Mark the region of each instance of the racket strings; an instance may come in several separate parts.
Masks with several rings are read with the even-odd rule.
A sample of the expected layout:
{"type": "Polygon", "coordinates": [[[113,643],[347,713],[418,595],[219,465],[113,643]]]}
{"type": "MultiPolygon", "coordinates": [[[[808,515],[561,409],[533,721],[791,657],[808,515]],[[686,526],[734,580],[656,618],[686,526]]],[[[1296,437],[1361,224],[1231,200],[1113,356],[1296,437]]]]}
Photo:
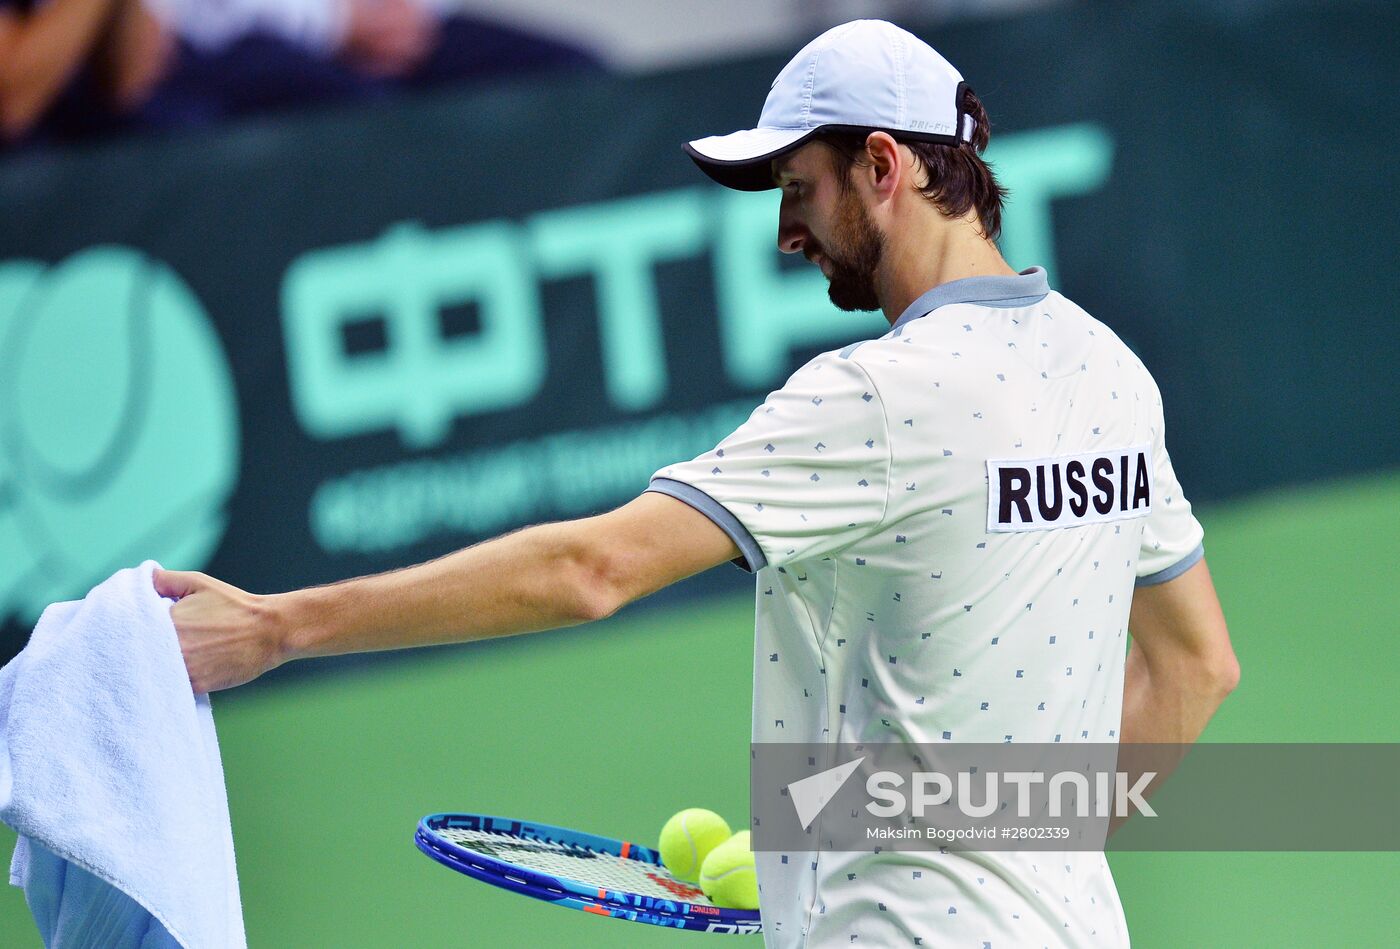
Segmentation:
{"type": "Polygon", "coordinates": [[[587,886],[700,905],[712,905],[693,884],[678,881],[663,867],[578,845],[463,828],[440,827],[435,830],[439,836],[464,849],[480,853],[498,860],[552,876],[568,878],[587,886]]]}

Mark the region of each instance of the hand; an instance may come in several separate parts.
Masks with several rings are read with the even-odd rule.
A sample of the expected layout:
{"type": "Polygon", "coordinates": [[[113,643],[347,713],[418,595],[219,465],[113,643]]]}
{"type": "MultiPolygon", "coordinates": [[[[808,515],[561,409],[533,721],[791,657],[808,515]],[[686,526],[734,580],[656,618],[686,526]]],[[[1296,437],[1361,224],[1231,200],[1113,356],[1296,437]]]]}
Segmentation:
{"type": "Polygon", "coordinates": [[[402,76],[411,72],[431,53],[438,41],[438,22],[435,15],[416,0],[350,0],[349,26],[341,51],[352,65],[369,75],[381,78],[402,76]]]}
{"type": "Polygon", "coordinates": [[[230,688],[247,682],[286,661],[285,639],[272,606],[274,598],[251,594],[201,573],[157,570],[154,576],[155,589],[160,596],[178,599],[170,609],[193,691],[198,694],[230,688]]]}
{"type": "Polygon", "coordinates": [[[144,0],[120,0],[111,19],[109,30],[98,48],[96,59],[99,72],[117,110],[123,112],[143,106],[174,67],[177,53],[177,38],[149,11],[144,0]]]}

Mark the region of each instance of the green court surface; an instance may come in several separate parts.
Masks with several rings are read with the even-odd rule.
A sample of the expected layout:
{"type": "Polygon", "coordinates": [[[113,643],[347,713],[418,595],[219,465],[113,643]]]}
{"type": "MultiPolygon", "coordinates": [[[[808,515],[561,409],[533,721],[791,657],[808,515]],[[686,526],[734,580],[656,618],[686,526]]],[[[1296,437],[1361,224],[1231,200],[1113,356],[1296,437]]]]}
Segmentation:
{"type": "MultiPolygon", "coordinates": [[[[669,813],[686,806],[710,806],[741,826],[747,817],[752,599],[735,597],[661,609],[637,609],[591,627],[455,649],[439,649],[260,690],[217,695],[215,709],[229,790],[249,942],[251,947],[643,947],[701,943],[708,937],[601,919],[529,901],[480,885],[427,860],[411,844],[416,818],[437,810],[476,810],[558,823],[650,843],[669,813]]],[[[1206,733],[1211,741],[1392,742],[1400,739],[1396,616],[1400,616],[1400,472],[1279,492],[1204,509],[1208,554],[1243,668],[1243,682],[1206,733]]],[[[1111,858],[1136,947],[1311,947],[1392,945],[1400,920],[1394,893],[1400,854],[1180,854],[1113,854],[1111,858]]],[[[39,946],[19,890],[0,891],[0,946],[10,949],[39,946]]],[[[0,827],[0,854],[9,855],[14,835],[0,827]]]]}

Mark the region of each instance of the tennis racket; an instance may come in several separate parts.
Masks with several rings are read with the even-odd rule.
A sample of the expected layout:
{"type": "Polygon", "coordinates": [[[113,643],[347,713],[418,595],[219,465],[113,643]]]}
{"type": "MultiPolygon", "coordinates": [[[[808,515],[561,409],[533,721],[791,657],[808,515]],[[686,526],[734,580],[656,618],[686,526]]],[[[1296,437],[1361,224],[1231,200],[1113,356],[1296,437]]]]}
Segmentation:
{"type": "Polygon", "coordinates": [[[708,901],[696,886],[677,879],[663,866],[657,851],[627,842],[550,825],[477,814],[433,814],[419,821],[414,843],[429,857],[470,877],[517,894],[601,916],[672,928],[731,934],[752,934],[762,932],[758,911],[722,908],[708,901]]]}

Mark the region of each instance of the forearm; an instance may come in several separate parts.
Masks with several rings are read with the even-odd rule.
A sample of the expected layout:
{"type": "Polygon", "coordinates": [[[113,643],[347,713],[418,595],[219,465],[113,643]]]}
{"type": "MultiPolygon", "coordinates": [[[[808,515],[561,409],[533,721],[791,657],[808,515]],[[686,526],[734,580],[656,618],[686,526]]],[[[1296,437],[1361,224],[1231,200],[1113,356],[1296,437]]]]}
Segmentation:
{"type": "Polygon", "coordinates": [[[25,133],[42,115],[93,49],[113,10],[113,0],[56,0],[39,6],[33,13],[21,18],[9,17],[0,26],[0,130],[6,137],[17,138],[25,133]]]}
{"type": "MultiPolygon", "coordinates": [[[[1149,800],[1175,770],[1239,678],[1233,659],[1210,662],[1189,653],[1173,652],[1151,656],[1135,641],[1127,654],[1118,769],[1126,774],[1129,786],[1134,786],[1145,772],[1153,775],[1143,795],[1149,800]]],[[[1126,820],[1128,815],[1114,813],[1109,822],[1108,834],[1113,835],[1126,820]]]]}
{"type": "Polygon", "coordinates": [[[588,541],[588,520],[536,526],[414,567],[268,598],[284,637],[283,653],[287,659],[467,641],[573,625],[609,615],[623,600],[602,556],[588,541]]]}
{"type": "Polygon", "coordinates": [[[1188,744],[1196,741],[1226,696],[1237,686],[1241,670],[1229,639],[1227,626],[1204,558],[1178,577],[1162,584],[1135,589],[1129,620],[1132,641],[1126,660],[1124,696],[1120,740],[1125,743],[1165,743],[1188,744]]]}
{"type": "Polygon", "coordinates": [[[1124,743],[1166,743],[1189,744],[1196,741],[1238,679],[1237,667],[1233,673],[1223,664],[1216,666],[1201,658],[1185,654],[1149,657],[1141,647],[1134,642],[1127,655],[1120,740],[1124,743]]]}

